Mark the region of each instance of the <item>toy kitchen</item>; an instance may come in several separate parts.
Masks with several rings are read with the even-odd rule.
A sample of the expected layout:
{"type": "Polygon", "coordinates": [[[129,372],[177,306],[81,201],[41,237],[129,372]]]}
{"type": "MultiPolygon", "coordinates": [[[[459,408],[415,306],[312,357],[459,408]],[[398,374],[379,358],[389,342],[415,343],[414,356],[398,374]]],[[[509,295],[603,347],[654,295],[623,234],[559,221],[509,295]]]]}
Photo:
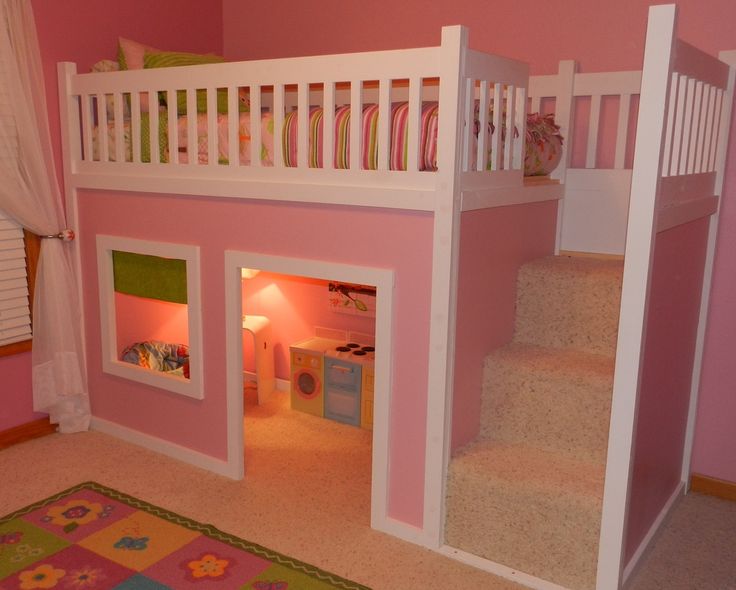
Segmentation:
{"type": "Polygon", "coordinates": [[[374,335],[324,328],[315,328],[315,337],[290,345],[291,375],[291,408],[296,410],[355,426],[371,429],[373,420],[375,341],[374,335]]]}

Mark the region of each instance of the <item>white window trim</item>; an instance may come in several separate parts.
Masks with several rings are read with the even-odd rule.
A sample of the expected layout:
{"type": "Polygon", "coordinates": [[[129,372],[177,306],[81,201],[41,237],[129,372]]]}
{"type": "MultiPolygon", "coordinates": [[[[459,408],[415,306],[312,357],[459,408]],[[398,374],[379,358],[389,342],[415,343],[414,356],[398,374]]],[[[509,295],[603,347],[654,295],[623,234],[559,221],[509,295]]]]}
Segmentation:
{"type": "Polygon", "coordinates": [[[97,235],[97,257],[102,350],[102,363],[104,372],[197,399],[204,399],[203,377],[203,356],[200,281],[200,250],[197,246],[151,241],[104,235],[97,235]],[[117,338],[114,281],[112,254],[115,250],[162,257],[181,259],[186,261],[190,367],[190,378],[186,378],[148,369],[121,361],[117,356],[117,338]]]}

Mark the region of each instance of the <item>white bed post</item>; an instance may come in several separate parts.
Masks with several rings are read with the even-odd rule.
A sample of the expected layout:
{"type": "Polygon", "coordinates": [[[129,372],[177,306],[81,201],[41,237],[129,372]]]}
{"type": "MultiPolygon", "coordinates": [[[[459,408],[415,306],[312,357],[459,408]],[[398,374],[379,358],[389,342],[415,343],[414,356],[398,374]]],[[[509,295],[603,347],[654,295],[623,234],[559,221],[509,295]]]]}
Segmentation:
{"type": "Polygon", "coordinates": [[[443,27],[440,57],[439,136],[443,138],[438,147],[438,162],[436,199],[434,213],[432,286],[425,459],[425,484],[423,522],[424,542],[428,547],[439,548],[443,542],[444,518],[444,495],[451,429],[451,415],[454,357],[457,277],[460,219],[459,162],[454,158],[460,147],[463,114],[461,108],[465,86],[462,81],[468,44],[468,31],[463,26],[443,27]]]}
{"type": "MultiPolygon", "coordinates": [[[[572,128],[574,112],[574,83],[577,64],[574,60],[564,60],[559,62],[558,71],[558,93],[555,98],[555,121],[560,127],[560,132],[566,143],[561,162],[550,176],[564,185],[568,167],[571,165],[573,139],[570,132],[572,128]]],[[[564,198],[558,200],[557,219],[557,228],[555,250],[555,254],[559,254],[562,238],[563,211],[565,204],[564,198]]]]}
{"type": "Polygon", "coordinates": [[[610,424],[597,573],[597,590],[618,590],[621,586],[633,449],[649,287],[649,277],[651,270],[656,200],[661,179],[661,168],[665,122],[664,118],[669,100],[669,87],[676,16],[676,5],[650,6],[645,46],[640,104],[637,126],[636,150],[633,170],[626,242],[626,256],[625,261],[610,424]]]}
{"type": "MultiPolygon", "coordinates": [[[[710,217],[709,228],[700,311],[693,370],[690,401],[681,475],[685,488],[689,490],[689,484],[698,400],[709,305],[720,209],[710,217]]],[[[723,109],[721,116],[715,169],[716,173],[714,192],[720,198],[722,197],[725,171],[727,164],[728,139],[731,122],[736,72],[736,50],[720,52],[719,58],[730,66],[727,91],[723,101],[723,109]]]]}
{"type": "Polygon", "coordinates": [[[81,258],[81,245],[83,238],[79,229],[78,194],[76,187],[72,181],[72,175],[76,163],[80,162],[82,158],[82,152],[80,140],[80,131],[81,127],[79,98],[73,98],[70,88],[70,78],[78,73],[76,64],[68,62],[62,62],[57,65],[58,90],[63,173],[63,185],[66,210],[67,224],[75,233],[75,239],[72,243],[72,261],[76,274],[77,294],[81,312],[80,317],[81,326],[80,331],[82,350],[82,367],[86,382],[87,378],[86,337],[82,281],[81,258]]]}

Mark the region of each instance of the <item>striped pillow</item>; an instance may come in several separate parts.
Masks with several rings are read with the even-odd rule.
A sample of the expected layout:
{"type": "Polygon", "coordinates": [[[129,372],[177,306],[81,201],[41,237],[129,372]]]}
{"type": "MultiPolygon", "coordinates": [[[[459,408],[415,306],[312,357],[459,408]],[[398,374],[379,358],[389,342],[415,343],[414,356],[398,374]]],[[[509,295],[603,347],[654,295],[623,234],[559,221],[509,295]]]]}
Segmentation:
{"type": "MultiPolygon", "coordinates": [[[[199,54],[182,52],[161,51],[157,52],[146,52],[144,56],[144,68],[148,69],[197,65],[201,65],[225,62],[224,57],[212,54],[199,54]]],[[[217,92],[217,109],[219,113],[227,113],[227,91],[220,88],[217,92]]],[[[197,113],[207,112],[207,104],[206,91],[197,91],[196,100],[197,113]]],[[[178,91],[177,96],[177,105],[178,115],[186,114],[186,91],[178,91]]]]}

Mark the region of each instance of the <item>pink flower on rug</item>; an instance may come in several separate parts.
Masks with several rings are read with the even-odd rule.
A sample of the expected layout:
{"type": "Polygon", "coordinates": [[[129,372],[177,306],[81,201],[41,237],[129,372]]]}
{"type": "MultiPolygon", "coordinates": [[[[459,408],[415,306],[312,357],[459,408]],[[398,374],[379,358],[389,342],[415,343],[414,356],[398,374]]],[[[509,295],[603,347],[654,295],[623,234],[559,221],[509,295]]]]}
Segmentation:
{"type": "Polygon", "coordinates": [[[93,587],[103,580],[106,577],[101,569],[88,566],[70,572],[70,577],[64,581],[64,588],[81,589],[93,587]]]}
{"type": "Polygon", "coordinates": [[[21,590],[47,589],[55,587],[60,579],[66,574],[65,570],[55,568],[50,564],[42,564],[34,569],[22,572],[19,576],[21,590]]]}
{"type": "Polygon", "coordinates": [[[96,520],[103,510],[99,503],[93,503],[83,499],[73,500],[62,506],[56,506],[49,509],[46,514],[51,523],[59,526],[66,527],[73,525],[79,526],[96,520]]]}
{"type": "Polygon", "coordinates": [[[191,575],[196,579],[224,577],[227,573],[226,571],[231,561],[224,559],[220,559],[214,554],[208,553],[201,556],[198,560],[194,560],[187,563],[191,575]]]}

